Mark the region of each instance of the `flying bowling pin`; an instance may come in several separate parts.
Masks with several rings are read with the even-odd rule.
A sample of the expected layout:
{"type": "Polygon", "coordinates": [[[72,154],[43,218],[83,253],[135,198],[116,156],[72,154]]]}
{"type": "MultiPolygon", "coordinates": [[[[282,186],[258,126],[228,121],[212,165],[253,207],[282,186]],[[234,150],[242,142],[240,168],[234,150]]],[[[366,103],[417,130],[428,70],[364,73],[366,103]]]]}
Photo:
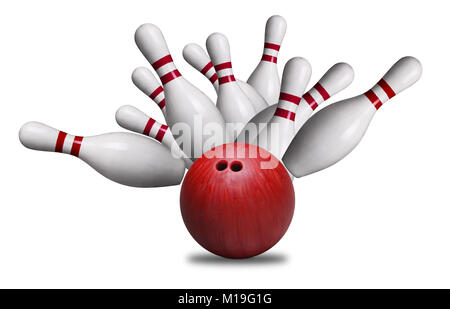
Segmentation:
{"type": "Polygon", "coordinates": [[[156,78],[150,70],[144,67],[138,67],[133,71],[132,76],[132,80],[135,86],[140,90],[147,96],[151,98],[158,106],[161,110],[165,118],[166,116],[165,98],[162,86],[159,83],[156,78]]]}
{"type": "Polygon", "coordinates": [[[184,174],[185,166],[183,161],[173,157],[167,149],[157,142],[146,137],[131,133],[117,132],[88,137],[73,136],[38,122],[28,122],[21,127],[18,138],[25,147],[36,150],[57,152],[69,154],[80,158],[101,174],[107,178],[121,184],[136,187],[157,187],[175,185],[180,183],[184,174]]]}
{"type": "Polygon", "coordinates": [[[238,135],[240,130],[256,113],[255,109],[247,96],[243,92],[236,82],[236,80],[233,73],[228,40],[222,33],[212,33],[207,39],[206,46],[211,59],[218,76],[219,88],[218,96],[216,105],[222,114],[226,123],[232,123],[236,125],[235,129],[238,135]]]}
{"type": "MultiPolygon", "coordinates": [[[[201,73],[210,81],[214,88],[217,94],[219,90],[219,84],[217,74],[211,61],[209,57],[206,53],[202,47],[194,43],[190,43],[185,46],[183,50],[183,56],[186,61],[194,68],[201,73]]],[[[238,85],[245,94],[250,100],[254,108],[257,113],[264,109],[268,107],[268,105],[264,98],[251,86],[245,82],[238,79],[236,81],[238,85]]]]}
{"type": "Polygon", "coordinates": [[[285,34],[287,25],[285,19],[279,15],[274,15],[267,20],[265,30],[265,41],[263,55],[261,60],[246,82],[254,87],[263,97],[269,105],[277,104],[280,91],[280,80],[277,65],[277,59],[281,44],[285,34]]]}
{"type": "Polygon", "coordinates": [[[274,115],[263,130],[258,134],[258,146],[267,150],[280,160],[295,134],[295,121],[297,108],[302,96],[311,76],[311,67],[309,63],[306,59],[300,57],[296,57],[289,60],[286,64],[283,73],[281,88],[279,99],[274,115]]]}
{"type": "MultiPolygon", "coordinates": [[[[337,63],[330,68],[315,85],[304,94],[296,111],[295,122],[295,132],[296,134],[318,106],[332,96],[346,88],[353,80],[354,76],[354,72],[351,66],[346,63],[337,63]]],[[[260,133],[273,116],[278,105],[271,105],[253,117],[241,132],[236,142],[247,142],[246,139],[245,132],[250,132],[256,128],[260,133]]]]}
{"type": "Polygon", "coordinates": [[[296,135],[283,158],[285,165],[294,176],[301,177],[324,169],[334,164],[343,158],[353,150],[361,140],[369,125],[372,118],[376,112],[385,102],[412,85],[421,77],[422,67],[419,61],[412,57],[404,57],[394,64],[391,68],[375,86],[364,94],[332,104],[319,111],[309,119],[296,135]]]}
{"type": "MultiPolygon", "coordinates": [[[[166,101],[166,108],[167,122],[173,134],[177,135],[180,130],[190,130],[189,139],[187,141],[176,139],[182,149],[190,158],[200,157],[202,153],[219,144],[223,144],[223,137],[225,133],[225,125],[224,120],[218,109],[208,97],[184,78],[177,69],[171,56],[164,37],[160,29],[156,26],[152,24],[144,24],[137,29],[135,35],[135,40],[137,45],[159,76],[164,88],[164,93],[166,101]],[[209,132],[209,135],[203,132],[209,132]]],[[[183,131],[183,136],[187,133],[183,131]]]]}
{"type": "Polygon", "coordinates": [[[128,105],[124,105],[117,110],[115,116],[117,123],[122,127],[128,130],[151,137],[166,146],[176,158],[182,158],[185,162],[187,169],[194,163],[182,152],[171,133],[167,125],[162,124],[152,118],[148,117],[145,113],[133,106],[128,105]]]}

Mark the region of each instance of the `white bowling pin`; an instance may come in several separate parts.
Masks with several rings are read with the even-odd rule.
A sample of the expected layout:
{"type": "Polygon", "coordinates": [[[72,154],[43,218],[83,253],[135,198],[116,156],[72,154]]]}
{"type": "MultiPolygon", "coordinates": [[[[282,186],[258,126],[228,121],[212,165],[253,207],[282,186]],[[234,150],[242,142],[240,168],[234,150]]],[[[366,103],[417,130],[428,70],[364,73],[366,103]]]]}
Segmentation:
{"type": "MultiPolygon", "coordinates": [[[[296,134],[318,106],[332,96],[346,88],[353,80],[354,72],[351,66],[346,63],[337,63],[330,68],[315,85],[304,94],[296,111],[295,122],[295,132],[296,134]]],[[[253,117],[241,132],[237,140],[239,142],[247,142],[246,139],[245,132],[257,129],[260,133],[273,116],[278,105],[273,105],[268,107],[253,117]]]]}
{"type": "Polygon", "coordinates": [[[247,83],[254,87],[263,97],[269,105],[277,104],[280,91],[280,82],[277,65],[277,60],[280,47],[286,31],[286,22],[284,18],[275,14],[267,20],[265,31],[265,41],[263,55],[261,60],[247,81],[247,83]]]}
{"type": "Polygon", "coordinates": [[[157,80],[150,70],[144,67],[138,67],[133,71],[132,76],[132,80],[136,87],[140,90],[147,96],[151,98],[159,107],[166,118],[165,96],[162,87],[157,80]]]}
{"type": "Polygon", "coordinates": [[[295,122],[297,108],[302,96],[311,76],[311,67],[309,63],[306,59],[300,57],[296,57],[289,60],[284,67],[280,94],[278,103],[274,115],[263,130],[258,134],[258,146],[262,147],[272,153],[276,158],[281,159],[295,134],[295,122]]]}
{"type": "Polygon", "coordinates": [[[353,150],[361,140],[369,125],[372,118],[381,105],[394,96],[412,85],[421,77],[422,67],[419,61],[412,57],[404,57],[394,64],[391,68],[375,86],[364,94],[332,104],[319,111],[307,121],[297,134],[283,157],[283,161],[290,172],[298,178],[324,169],[334,164],[343,158],[353,150]]]}
{"type": "Polygon", "coordinates": [[[80,158],[105,177],[121,184],[137,187],[159,187],[179,184],[183,178],[185,166],[183,161],[173,157],[167,149],[157,142],[146,137],[131,133],[117,132],[88,137],[73,136],[38,122],[28,122],[21,127],[19,134],[19,139],[24,146],[34,150],[59,152],[73,155],[80,158]]]}
{"type": "Polygon", "coordinates": [[[167,122],[174,134],[177,134],[180,129],[180,125],[186,125],[190,130],[189,141],[179,142],[183,139],[178,138],[177,141],[184,152],[191,158],[195,158],[200,157],[202,153],[219,144],[224,142],[223,138],[225,134],[225,125],[224,120],[219,111],[210,99],[201,91],[186,80],[177,69],[173,61],[161,30],[156,26],[152,24],[144,24],[137,29],[135,35],[135,40],[137,45],[159,76],[164,88],[164,93],[166,101],[166,108],[167,122]]]}
{"type": "MultiPolygon", "coordinates": [[[[210,81],[217,93],[219,90],[219,86],[217,74],[211,61],[209,57],[206,53],[202,47],[194,43],[190,43],[185,46],[183,50],[183,56],[186,61],[194,68],[201,73],[210,81]]],[[[238,79],[236,81],[238,85],[245,94],[250,100],[254,108],[257,113],[264,109],[268,107],[268,105],[264,98],[251,86],[245,82],[238,79]]]]}
{"type": "Polygon", "coordinates": [[[148,117],[145,113],[133,106],[128,105],[124,105],[117,110],[115,116],[117,123],[122,127],[128,130],[154,138],[168,148],[176,158],[182,158],[185,162],[187,168],[189,168],[193,163],[181,150],[176,142],[167,125],[162,124],[152,118],[148,117]]]}
{"type": "Polygon", "coordinates": [[[232,123],[238,126],[236,128],[238,134],[240,130],[256,113],[255,109],[249,99],[237,84],[233,73],[229,45],[227,38],[222,33],[212,33],[207,39],[206,44],[208,52],[218,76],[219,85],[219,89],[217,102],[217,106],[227,123],[232,123]]]}

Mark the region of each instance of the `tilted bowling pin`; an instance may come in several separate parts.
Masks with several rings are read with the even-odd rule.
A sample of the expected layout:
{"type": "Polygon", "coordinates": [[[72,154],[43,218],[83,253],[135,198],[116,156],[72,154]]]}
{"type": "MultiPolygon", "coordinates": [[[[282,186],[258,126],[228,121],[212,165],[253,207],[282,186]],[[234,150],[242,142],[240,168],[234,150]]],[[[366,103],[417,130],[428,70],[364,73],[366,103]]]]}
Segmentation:
{"type": "Polygon", "coordinates": [[[254,87],[263,97],[269,105],[277,104],[280,91],[280,82],[277,65],[277,59],[280,47],[286,31],[286,22],[284,18],[275,14],[267,20],[265,31],[265,41],[263,55],[261,60],[247,81],[247,83],[254,87]]]}
{"type": "Polygon", "coordinates": [[[66,153],[80,158],[105,177],[121,184],[137,187],[159,187],[179,184],[183,178],[185,166],[183,161],[173,157],[167,149],[157,142],[146,137],[131,133],[117,132],[88,137],[73,136],[38,122],[28,122],[21,127],[18,138],[25,147],[36,150],[66,153]]]}
{"type": "MultiPolygon", "coordinates": [[[[295,122],[295,132],[296,134],[318,106],[332,96],[346,88],[353,80],[354,76],[354,72],[351,66],[346,63],[337,63],[331,67],[313,87],[307,92],[303,96],[296,111],[295,122]]],[[[256,129],[260,132],[266,125],[274,115],[277,105],[270,106],[253,117],[241,132],[237,140],[239,142],[246,142],[245,132],[251,132],[256,129]]]]}
{"type": "Polygon", "coordinates": [[[296,57],[289,60],[286,64],[283,73],[280,96],[274,115],[263,130],[258,134],[258,146],[267,150],[280,160],[295,134],[295,122],[297,108],[302,96],[311,76],[311,67],[309,63],[306,59],[300,57],[296,57]]]}
{"type": "Polygon", "coordinates": [[[132,76],[132,80],[135,86],[140,90],[147,96],[151,98],[159,107],[163,114],[166,118],[165,96],[162,87],[156,79],[156,78],[150,70],[144,67],[138,67],[133,71],[132,76]]]}
{"type": "Polygon", "coordinates": [[[148,117],[145,113],[133,106],[128,105],[124,105],[117,110],[115,116],[117,123],[122,127],[128,130],[154,138],[168,148],[176,158],[182,158],[185,162],[187,169],[194,163],[182,152],[171,133],[167,125],[162,124],[152,118],[148,117]]]}
{"type": "Polygon", "coordinates": [[[201,157],[202,153],[214,146],[223,143],[223,137],[225,133],[225,125],[223,117],[212,101],[201,91],[186,80],[177,69],[173,61],[161,30],[156,26],[152,24],[144,24],[137,29],[135,35],[135,40],[137,45],[143,54],[151,64],[159,76],[164,88],[164,93],[166,101],[166,108],[167,122],[173,134],[177,135],[179,131],[187,127],[190,131],[189,141],[181,141],[177,139],[182,145],[179,144],[183,151],[191,158],[201,157]],[[208,131],[212,134],[202,134],[208,131]]]}
{"type": "Polygon", "coordinates": [[[217,101],[217,106],[227,123],[237,124],[236,130],[238,134],[240,130],[256,113],[255,109],[249,99],[237,84],[233,73],[228,39],[222,33],[212,33],[207,39],[206,43],[207,49],[218,76],[219,85],[219,89],[217,101]]]}
{"type": "MultiPolygon", "coordinates": [[[[183,50],[183,56],[186,61],[194,68],[201,73],[210,81],[217,93],[218,93],[219,89],[219,84],[217,74],[211,61],[209,57],[206,53],[202,47],[194,43],[190,43],[185,46],[183,50]]],[[[257,113],[264,109],[268,107],[268,105],[264,98],[251,86],[245,82],[238,79],[236,81],[238,85],[245,94],[250,100],[254,108],[257,113]]]]}
{"type": "Polygon", "coordinates": [[[353,150],[361,140],[369,125],[372,118],[376,112],[385,102],[413,84],[421,77],[422,67],[419,61],[412,57],[404,57],[394,64],[391,68],[375,86],[364,94],[332,104],[319,111],[309,119],[297,134],[283,157],[283,161],[290,172],[298,178],[324,169],[334,164],[343,158],[353,150]]]}

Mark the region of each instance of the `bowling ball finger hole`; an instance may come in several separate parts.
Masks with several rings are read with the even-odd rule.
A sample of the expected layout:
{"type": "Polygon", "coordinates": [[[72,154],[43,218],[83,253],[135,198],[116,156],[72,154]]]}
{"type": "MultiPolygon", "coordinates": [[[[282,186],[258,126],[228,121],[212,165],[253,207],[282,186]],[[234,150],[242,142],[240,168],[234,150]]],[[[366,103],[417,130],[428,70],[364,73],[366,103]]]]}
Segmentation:
{"type": "Polygon", "coordinates": [[[226,169],[228,165],[227,162],[228,161],[221,161],[216,164],[216,168],[218,171],[222,171],[226,169]]]}
{"type": "Polygon", "coordinates": [[[236,162],[232,162],[230,167],[232,171],[237,172],[241,170],[242,170],[243,166],[241,162],[235,161],[236,162]]]}

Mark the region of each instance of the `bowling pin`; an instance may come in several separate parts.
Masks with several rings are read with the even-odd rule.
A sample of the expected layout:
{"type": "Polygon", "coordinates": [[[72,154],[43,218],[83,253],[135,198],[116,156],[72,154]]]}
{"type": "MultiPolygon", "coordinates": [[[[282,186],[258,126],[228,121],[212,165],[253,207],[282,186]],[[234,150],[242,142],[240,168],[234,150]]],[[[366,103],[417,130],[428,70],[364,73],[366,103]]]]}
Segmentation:
{"type": "MultiPolygon", "coordinates": [[[[202,47],[194,43],[190,43],[185,46],[183,50],[183,56],[186,61],[194,68],[201,73],[210,81],[217,93],[219,90],[219,86],[217,74],[211,61],[209,57],[203,49],[202,47]]],[[[268,107],[268,105],[264,98],[251,86],[245,82],[238,79],[236,81],[238,85],[245,94],[250,100],[254,108],[257,113],[264,109],[268,107]]]]}
{"type": "Polygon", "coordinates": [[[122,127],[128,130],[151,137],[166,146],[176,158],[182,158],[185,162],[187,168],[189,168],[193,163],[182,151],[179,147],[169,129],[167,125],[162,124],[151,118],[134,106],[124,105],[117,110],[115,116],[117,123],[122,127]]]}
{"type": "Polygon", "coordinates": [[[306,59],[300,57],[296,57],[289,60],[286,64],[283,73],[280,96],[278,104],[274,114],[264,129],[258,134],[258,146],[267,150],[280,160],[295,134],[295,121],[297,108],[302,96],[311,76],[311,67],[309,63],[306,59]]]}
{"type": "MultiPolygon", "coordinates": [[[[296,111],[295,122],[295,132],[296,134],[318,106],[332,96],[346,88],[353,80],[354,76],[354,72],[351,66],[346,63],[337,63],[330,68],[315,85],[304,94],[296,111]]],[[[237,140],[239,142],[247,142],[245,132],[252,132],[251,130],[256,128],[260,133],[273,116],[277,107],[277,105],[270,106],[253,117],[241,132],[237,140]]]]}
{"type": "Polygon", "coordinates": [[[73,136],[38,122],[28,122],[21,127],[18,138],[25,147],[36,150],[66,153],[80,158],[101,174],[107,178],[121,184],[136,187],[157,187],[175,185],[180,183],[184,174],[185,166],[183,161],[173,157],[167,149],[157,142],[148,138],[131,133],[117,132],[88,137],[73,136]]]}
{"type": "Polygon", "coordinates": [[[133,71],[132,76],[132,80],[135,86],[140,90],[147,96],[151,98],[158,106],[161,110],[165,118],[166,116],[165,98],[164,94],[163,89],[150,70],[144,67],[138,67],[133,71]]]}
{"type": "Polygon", "coordinates": [[[277,104],[280,91],[280,82],[277,65],[277,60],[280,47],[286,31],[286,22],[284,18],[275,14],[267,20],[265,31],[265,41],[263,55],[261,60],[246,82],[254,87],[259,92],[269,105],[277,104]]]}
{"type": "Polygon", "coordinates": [[[301,177],[324,169],[334,164],[343,158],[353,150],[361,140],[369,125],[372,118],[376,112],[385,102],[412,85],[421,77],[422,67],[419,61],[412,57],[404,57],[394,64],[391,68],[375,86],[364,94],[332,104],[319,111],[307,121],[294,138],[283,158],[285,165],[294,176],[301,177]]]}
{"type": "Polygon", "coordinates": [[[137,29],[135,35],[135,41],[140,50],[150,63],[159,76],[164,88],[164,93],[166,101],[166,108],[167,122],[173,134],[177,135],[180,129],[190,129],[189,140],[182,139],[178,138],[177,141],[184,152],[191,158],[201,157],[202,153],[219,144],[224,142],[223,137],[225,133],[225,125],[224,120],[218,109],[208,97],[184,78],[177,69],[172,59],[164,37],[160,29],[156,26],[152,24],[144,24],[137,29]]]}
{"type": "Polygon", "coordinates": [[[208,52],[218,76],[219,88],[218,96],[216,105],[222,114],[226,122],[235,124],[235,128],[238,135],[240,129],[257,113],[249,99],[237,84],[233,73],[228,39],[222,33],[213,33],[207,38],[206,45],[208,52]]]}

